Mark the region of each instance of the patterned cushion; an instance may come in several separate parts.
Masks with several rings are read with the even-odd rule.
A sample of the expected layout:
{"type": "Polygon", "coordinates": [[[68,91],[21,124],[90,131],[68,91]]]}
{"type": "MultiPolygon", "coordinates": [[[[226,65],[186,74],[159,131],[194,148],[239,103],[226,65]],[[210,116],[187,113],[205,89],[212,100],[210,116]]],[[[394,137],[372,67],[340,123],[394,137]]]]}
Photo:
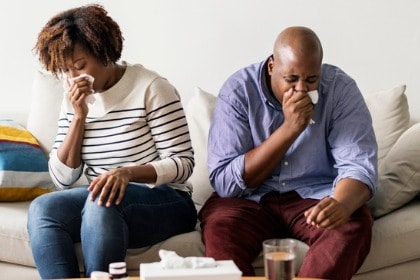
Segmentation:
{"type": "Polygon", "coordinates": [[[48,172],[48,161],[37,141],[31,133],[15,121],[11,120],[0,120],[0,201],[23,201],[30,200],[42,194],[52,191],[54,187],[48,172]]]}

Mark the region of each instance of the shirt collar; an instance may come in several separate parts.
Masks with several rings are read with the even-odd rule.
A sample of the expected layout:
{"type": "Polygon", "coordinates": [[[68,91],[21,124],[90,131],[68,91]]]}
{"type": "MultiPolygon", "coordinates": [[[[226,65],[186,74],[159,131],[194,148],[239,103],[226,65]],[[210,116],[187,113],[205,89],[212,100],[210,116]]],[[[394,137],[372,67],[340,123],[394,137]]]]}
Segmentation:
{"type": "Polygon", "coordinates": [[[268,58],[263,61],[260,65],[260,72],[259,81],[260,89],[260,93],[262,100],[271,107],[272,107],[277,110],[282,110],[282,106],[280,102],[275,98],[270,85],[268,81],[269,77],[268,72],[268,62],[271,56],[271,54],[268,58]]]}

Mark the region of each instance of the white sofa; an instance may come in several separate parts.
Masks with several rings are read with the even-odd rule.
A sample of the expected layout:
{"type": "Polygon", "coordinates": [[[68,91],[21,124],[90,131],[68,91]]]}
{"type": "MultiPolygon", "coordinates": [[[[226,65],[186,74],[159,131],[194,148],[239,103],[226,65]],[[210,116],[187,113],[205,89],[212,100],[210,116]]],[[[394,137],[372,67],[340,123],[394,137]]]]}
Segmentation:
{"type": "MultiPolygon", "coordinates": [[[[377,197],[369,203],[375,218],[371,251],[364,264],[354,278],[359,280],[418,279],[420,274],[420,247],[417,242],[420,235],[420,201],[417,196],[420,189],[420,124],[410,120],[404,86],[398,86],[393,89],[364,94],[372,115],[379,146],[380,186],[377,197]]],[[[22,202],[0,202],[0,279],[39,279],[33,260],[26,228],[28,201],[22,202]]],[[[35,136],[47,155],[55,137],[56,123],[62,95],[61,83],[40,70],[35,76],[31,97],[32,99],[30,111],[26,115],[0,113],[0,118],[8,118],[20,122],[35,136]]],[[[198,211],[212,191],[208,178],[206,163],[206,150],[208,129],[216,96],[197,88],[195,94],[189,101],[186,107],[187,116],[196,157],[196,165],[191,180],[194,187],[193,197],[198,211]]],[[[199,224],[197,224],[196,231],[176,236],[148,248],[130,249],[126,259],[130,275],[138,274],[139,263],[159,261],[158,250],[162,248],[175,251],[182,256],[203,256],[205,250],[201,240],[199,224]]],[[[263,264],[260,256],[254,263],[257,274],[263,274],[263,264]]],[[[76,244],[81,265],[82,263],[80,244],[76,244]]]]}

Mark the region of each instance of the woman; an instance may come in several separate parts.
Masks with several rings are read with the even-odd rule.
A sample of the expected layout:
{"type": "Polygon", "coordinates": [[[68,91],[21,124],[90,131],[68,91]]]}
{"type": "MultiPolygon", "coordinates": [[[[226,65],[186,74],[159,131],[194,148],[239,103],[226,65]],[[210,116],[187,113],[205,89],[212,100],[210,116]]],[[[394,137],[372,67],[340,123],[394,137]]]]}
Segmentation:
{"type": "Polygon", "coordinates": [[[36,265],[42,278],[68,278],[81,277],[73,244],[81,240],[86,278],[95,270],[107,271],[109,263],[124,261],[127,248],[137,248],[152,245],[177,234],[193,231],[197,217],[191,195],[192,188],[187,182],[194,165],[193,153],[184,112],[176,89],[165,79],[141,66],[118,62],[121,55],[123,38],[119,26],[101,5],[87,5],[62,12],[50,19],[40,33],[35,48],[42,65],[55,76],[65,76],[66,92],[62,105],[56,140],[50,155],[49,163],[51,176],[59,191],[40,196],[32,202],[29,210],[28,225],[31,245],[36,265]],[[83,171],[89,182],[89,186],[71,187],[82,176],[83,171]]]}

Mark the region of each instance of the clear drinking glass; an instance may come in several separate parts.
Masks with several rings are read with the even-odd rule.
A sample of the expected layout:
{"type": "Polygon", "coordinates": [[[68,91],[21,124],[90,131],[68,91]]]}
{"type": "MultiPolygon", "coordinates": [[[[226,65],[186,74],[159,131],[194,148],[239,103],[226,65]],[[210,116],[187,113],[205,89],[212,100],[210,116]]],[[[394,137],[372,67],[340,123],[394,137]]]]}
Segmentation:
{"type": "Polygon", "coordinates": [[[263,242],[264,263],[265,273],[265,277],[269,280],[292,280],[295,276],[295,266],[296,250],[297,242],[293,239],[287,238],[285,239],[270,239],[263,242]]]}

